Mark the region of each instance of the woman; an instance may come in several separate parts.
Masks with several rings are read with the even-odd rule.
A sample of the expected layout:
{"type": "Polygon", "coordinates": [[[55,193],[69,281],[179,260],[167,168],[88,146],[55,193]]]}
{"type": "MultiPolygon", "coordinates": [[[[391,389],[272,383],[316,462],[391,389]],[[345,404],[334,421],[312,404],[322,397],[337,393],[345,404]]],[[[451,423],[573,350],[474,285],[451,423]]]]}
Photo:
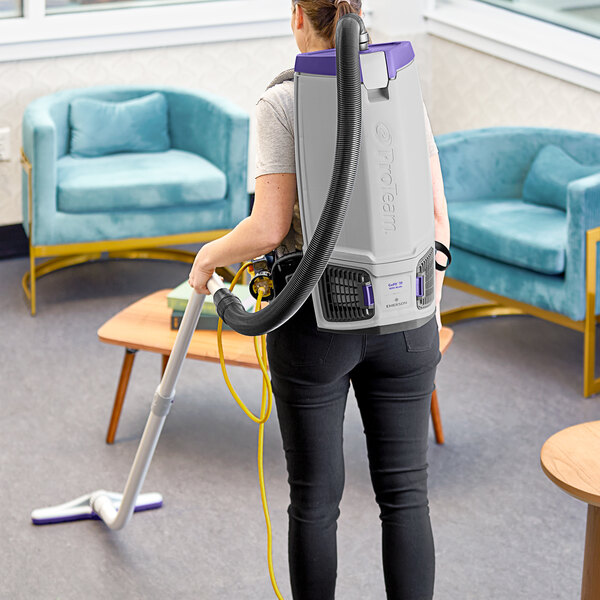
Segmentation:
{"type": "MultiPolygon", "coordinates": [[[[333,600],[337,568],[336,527],[344,481],[342,441],[344,411],[350,382],[354,388],[366,434],[370,473],[381,517],[384,578],[388,600],[425,600],[433,597],[434,551],[427,497],[427,447],[430,401],[439,354],[438,344],[439,308],[443,276],[436,272],[437,316],[417,330],[383,335],[329,333],[317,331],[311,298],[288,322],[268,335],[268,356],[290,483],[289,528],[289,563],[293,600],[333,600]]],[[[205,285],[217,266],[236,263],[278,249],[279,253],[302,249],[302,240],[296,192],[294,149],[294,95],[292,82],[284,82],[269,89],[257,103],[257,173],[253,213],[227,235],[202,247],[190,272],[190,283],[199,293],[209,293],[205,285]]],[[[300,52],[309,52],[333,47],[337,20],[347,12],[361,13],[361,0],[293,0],[292,29],[300,52]]],[[[449,246],[449,228],[439,160],[426,113],[434,202],[436,239],[449,246]]]]}

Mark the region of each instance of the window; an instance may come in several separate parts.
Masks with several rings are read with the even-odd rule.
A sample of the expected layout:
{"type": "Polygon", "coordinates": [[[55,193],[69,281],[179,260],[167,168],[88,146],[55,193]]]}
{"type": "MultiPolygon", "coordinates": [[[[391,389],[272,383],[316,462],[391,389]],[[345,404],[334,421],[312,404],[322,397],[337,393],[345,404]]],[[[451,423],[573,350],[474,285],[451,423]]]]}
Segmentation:
{"type": "Polygon", "coordinates": [[[600,0],[429,0],[425,13],[426,31],[434,35],[590,89],[600,92],[600,0]],[[564,23],[569,19],[569,27],[564,23]],[[578,26],[574,27],[576,17],[578,26]]]}
{"type": "Polygon", "coordinates": [[[534,17],[541,20],[560,25],[569,29],[582,32],[600,38],[600,0],[479,0],[486,3],[534,17]]]}
{"type": "Polygon", "coordinates": [[[194,2],[208,1],[210,0],[46,0],[46,15],[54,14],[113,9],[136,8],[169,4],[182,4],[194,2]]]}
{"type": "Polygon", "coordinates": [[[288,2],[280,0],[0,0],[0,62],[18,60],[170,46],[232,40],[272,37],[290,34],[290,7],[288,2]]]}
{"type": "Polygon", "coordinates": [[[23,14],[22,8],[22,4],[21,0],[0,0],[0,19],[8,18],[21,17],[23,14]]]}

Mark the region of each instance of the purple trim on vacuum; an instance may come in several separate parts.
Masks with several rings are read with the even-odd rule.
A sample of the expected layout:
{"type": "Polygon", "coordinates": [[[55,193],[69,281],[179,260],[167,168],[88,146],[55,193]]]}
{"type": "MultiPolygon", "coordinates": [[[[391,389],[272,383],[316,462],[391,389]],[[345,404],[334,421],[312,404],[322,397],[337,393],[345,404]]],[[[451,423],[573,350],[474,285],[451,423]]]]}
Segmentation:
{"type": "Polygon", "coordinates": [[[147,510],[151,510],[160,508],[164,505],[162,500],[154,503],[150,503],[138,506],[137,505],[133,512],[142,512],[147,510]]]}
{"type": "MultiPolygon", "coordinates": [[[[295,71],[298,73],[334,76],[336,75],[336,56],[335,49],[329,49],[308,53],[298,54],[295,63],[295,71]]],[[[368,49],[360,54],[379,52],[385,52],[389,78],[392,79],[396,78],[397,71],[411,63],[414,59],[414,52],[410,42],[405,41],[401,42],[396,42],[370,45],[368,49]]]]}
{"type": "Polygon", "coordinates": [[[419,297],[423,297],[424,295],[424,278],[422,275],[416,277],[416,296],[419,297]]]}
{"type": "Polygon", "coordinates": [[[371,284],[366,284],[368,285],[363,285],[363,294],[364,304],[366,308],[374,308],[374,299],[373,288],[371,284]]]}
{"type": "MultiPolygon", "coordinates": [[[[32,523],[35,525],[42,525],[62,523],[83,520],[101,520],[97,513],[93,512],[84,514],[44,519],[32,519],[32,523]]],[[[140,512],[148,510],[157,509],[163,507],[163,501],[145,504],[135,507],[134,512],[140,512]]]]}

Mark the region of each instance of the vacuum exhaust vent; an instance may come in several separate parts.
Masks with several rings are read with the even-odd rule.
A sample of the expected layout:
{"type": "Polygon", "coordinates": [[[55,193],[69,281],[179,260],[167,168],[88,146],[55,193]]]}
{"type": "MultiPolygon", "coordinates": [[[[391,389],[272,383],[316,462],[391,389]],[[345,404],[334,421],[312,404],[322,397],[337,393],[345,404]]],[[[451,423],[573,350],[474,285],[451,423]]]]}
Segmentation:
{"type": "Polygon", "coordinates": [[[372,285],[369,274],[365,271],[329,265],[326,269],[319,282],[319,292],[323,313],[326,320],[332,322],[347,322],[367,320],[373,317],[375,313],[373,291],[372,285]]]}
{"type": "Polygon", "coordinates": [[[435,256],[434,249],[430,248],[423,258],[419,262],[416,271],[416,292],[417,308],[422,309],[427,307],[433,302],[435,294],[435,277],[434,260],[435,256]]]}

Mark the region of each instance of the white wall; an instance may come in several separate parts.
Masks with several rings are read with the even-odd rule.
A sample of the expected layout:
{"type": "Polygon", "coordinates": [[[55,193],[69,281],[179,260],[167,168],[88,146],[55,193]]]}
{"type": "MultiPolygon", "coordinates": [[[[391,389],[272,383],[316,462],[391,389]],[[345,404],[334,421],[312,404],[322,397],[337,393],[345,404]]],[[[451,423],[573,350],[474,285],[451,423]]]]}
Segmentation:
{"type": "Polygon", "coordinates": [[[423,15],[428,0],[366,0],[365,3],[372,12],[372,28],[376,30],[389,39],[401,39],[397,36],[413,35],[424,32],[425,25],[423,15]]]}
{"type": "Polygon", "coordinates": [[[428,106],[434,132],[438,134],[458,130],[497,126],[534,126],[580,130],[600,134],[600,94],[590,90],[433,36],[429,36],[431,59],[430,66],[431,94],[428,106]]]}

